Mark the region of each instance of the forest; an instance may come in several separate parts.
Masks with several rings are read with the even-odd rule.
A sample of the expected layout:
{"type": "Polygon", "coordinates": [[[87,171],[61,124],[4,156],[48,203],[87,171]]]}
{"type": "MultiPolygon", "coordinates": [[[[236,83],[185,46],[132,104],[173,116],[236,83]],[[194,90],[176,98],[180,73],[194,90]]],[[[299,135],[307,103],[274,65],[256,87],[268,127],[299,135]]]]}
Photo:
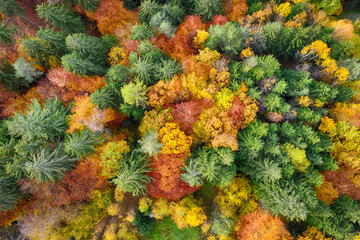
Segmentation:
{"type": "Polygon", "coordinates": [[[354,0],[0,0],[0,240],[274,240],[360,240],[360,2],[354,0]]]}

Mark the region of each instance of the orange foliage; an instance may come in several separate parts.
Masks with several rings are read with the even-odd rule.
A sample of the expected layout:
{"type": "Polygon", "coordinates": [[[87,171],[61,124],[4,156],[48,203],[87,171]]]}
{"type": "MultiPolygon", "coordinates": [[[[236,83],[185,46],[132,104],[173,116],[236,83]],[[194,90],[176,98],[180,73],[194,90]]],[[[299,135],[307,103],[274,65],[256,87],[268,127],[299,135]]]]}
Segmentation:
{"type": "Polygon", "coordinates": [[[227,16],[224,16],[220,14],[215,16],[212,19],[211,24],[214,25],[222,25],[226,24],[229,20],[227,16]]]}
{"type": "Polygon", "coordinates": [[[125,117],[116,113],[115,111],[109,108],[102,110],[97,106],[93,105],[90,100],[90,96],[86,95],[76,97],[74,102],[74,106],[71,111],[73,114],[69,123],[69,127],[66,133],[71,133],[77,130],[82,130],[86,125],[90,130],[94,132],[103,130],[105,126],[108,126],[110,122],[112,122],[120,117],[122,121],[125,117]]]}
{"type": "Polygon", "coordinates": [[[237,236],[237,240],[292,240],[293,238],[290,234],[286,229],[284,224],[279,217],[274,217],[269,214],[265,211],[260,209],[254,212],[249,213],[242,218],[238,227],[237,236]]]}
{"type": "Polygon", "coordinates": [[[166,107],[177,102],[185,100],[186,94],[183,93],[181,80],[176,74],[172,79],[171,81],[166,81],[162,80],[155,84],[156,85],[151,86],[147,93],[148,101],[149,105],[154,108],[166,107]]]}
{"type": "Polygon", "coordinates": [[[15,221],[18,220],[19,216],[23,215],[28,211],[30,210],[30,206],[28,201],[27,200],[23,198],[17,203],[13,210],[6,211],[0,212],[0,227],[4,227],[9,226],[15,221]]]}
{"type": "Polygon", "coordinates": [[[354,27],[352,21],[347,19],[342,19],[335,22],[331,25],[335,29],[333,33],[333,38],[337,40],[348,41],[352,39],[355,35],[354,31],[354,27]]]}
{"type": "Polygon", "coordinates": [[[358,176],[359,174],[359,170],[349,169],[351,168],[340,167],[338,170],[334,171],[326,171],[322,173],[324,176],[326,181],[333,183],[334,187],[338,192],[340,194],[344,194],[352,198],[357,201],[360,200],[360,186],[355,184],[354,181],[354,176],[358,176]]]}
{"type": "Polygon", "coordinates": [[[64,93],[63,98],[64,101],[68,101],[74,99],[75,95],[82,94],[85,92],[91,93],[98,89],[102,88],[106,84],[103,80],[103,78],[98,76],[92,77],[79,76],[65,70],[63,66],[58,68],[54,68],[49,72],[47,76],[50,82],[54,85],[59,87],[63,89],[64,93]]]}
{"type": "Polygon", "coordinates": [[[184,75],[194,72],[197,77],[200,77],[207,78],[209,75],[210,70],[212,67],[210,62],[205,62],[197,61],[197,57],[194,55],[190,55],[192,56],[188,56],[181,59],[182,69],[184,75]]]}
{"type": "Polygon", "coordinates": [[[186,154],[158,154],[156,159],[150,160],[151,168],[154,170],[147,174],[155,180],[150,183],[152,184],[147,186],[147,190],[150,195],[155,198],[159,198],[164,197],[170,201],[174,201],[184,197],[186,195],[195,191],[199,189],[199,187],[191,187],[180,179],[181,169],[186,158],[186,154]]]}
{"type": "Polygon", "coordinates": [[[323,201],[329,204],[332,204],[334,200],[338,198],[339,197],[339,193],[337,191],[334,187],[333,183],[328,181],[324,181],[322,185],[318,186],[315,187],[316,193],[318,199],[323,201]]]}
{"type": "Polygon", "coordinates": [[[172,113],[175,123],[176,121],[179,125],[181,130],[185,131],[187,133],[191,133],[193,132],[192,128],[194,123],[199,120],[199,117],[203,109],[200,105],[199,107],[199,103],[194,101],[189,101],[191,102],[186,102],[177,104],[173,107],[173,111],[172,113]]]}
{"type": "Polygon", "coordinates": [[[166,35],[160,35],[160,40],[158,36],[156,40],[152,40],[156,42],[156,45],[160,47],[164,52],[168,54],[172,57],[176,59],[182,59],[186,56],[190,56],[191,55],[196,54],[196,50],[194,47],[193,39],[197,34],[197,30],[204,30],[208,29],[208,25],[202,22],[200,16],[194,15],[188,15],[185,19],[179,26],[175,34],[171,39],[167,39],[166,35]]]}
{"type": "Polygon", "coordinates": [[[61,88],[54,86],[48,81],[46,79],[42,79],[37,82],[37,86],[32,88],[27,92],[23,95],[9,98],[7,102],[3,104],[4,108],[1,116],[9,117],[13,116],[16,112],[21,111],[25,112],[26,109],[29,103],[30,104],[32,99],[37,99],[40,103],[44,103],[46,99],[57,97],[61,99],[63,94],[61,88]]]}
{"type": "Polygon", "coordinates": [[[346,121],[350,123],[353,126],[360,128],[360,104],[352,103],[335,103],[335,105],[329,109],[330,111],[330,116],[336,120],[338,122],[342,121],[346,121]]]}
{"type": "Polygon", "coordinates": [[[112,35],[117,32],[115,36],[120,37],[124,35],[121,32],[124,28],[127,33],[130,33],[131,26],[136,24],[137,20],[137,15],[134,11],[130,11],[126,9],[123,5],[123,1],[117,0],[102,0],[98,8],[95,13],[95,17],[99,31],[103,35],[107,34],[112,35]]]}
{"type": "Polygon", "coordinates": [[[248,6],[246,0],[229,0],[225,5],[225,12],[228,17],[229,17],[230,21],[236,21],[242,18],[246,15],[246,11],[248,10],[248,6]]]}
{"type": "Polygon", "coordinates": [[[311,226],[307,226],[307,228],[305,232],[303,232],[302,236],[298,236],[297,239],[298,240],[333,240],[333,238],[326,238],[325,234],[320,231],[315,227],[311,226]]]}
{"type": "Polygon", "coordinates": [[[22,190],[27,191],[33,196],[31,203],[32,207],[38,209],[43,209],[70,204],[70,203],[78,201],[84,201],[88,199],[88,194],[92,192],[95,189],[106,187],[107,182],[101,175],[100,158],[95,154],[87,160],[81,161],[73,171],[67,172],[60,182],[56,183],[38,184],[32,180],[21,180],[21,186],[22,190]]]}

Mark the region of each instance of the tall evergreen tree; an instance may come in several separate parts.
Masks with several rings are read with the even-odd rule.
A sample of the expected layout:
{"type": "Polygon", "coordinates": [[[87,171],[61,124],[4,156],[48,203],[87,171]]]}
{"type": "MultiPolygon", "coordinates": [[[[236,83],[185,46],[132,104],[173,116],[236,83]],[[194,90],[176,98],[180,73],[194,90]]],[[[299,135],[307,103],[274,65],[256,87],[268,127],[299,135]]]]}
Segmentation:
{"type": "Polygon", "coordinates": [[[14,1],[16,0],[0,0],[0,12],[10,17],[14,16],[18,16],[32,24],[37,27],[39,27],[38,25],[33,22],[29,19],[24,16],[24,8],[17,2],[14,1]]]}
{"type": "Polygon", "coordinates": [[[45,18],[46,21],[51,23],[52,24],[56,27],[58,27],[62,30],[70,33],[83,32],[85,32],[85,27],[80,17],[75,14],[67,5],[63,4],[46,4],[42,3],[44,4],[38,5],[36,9],[40,18],[45,18]]]}
{"type": "Polygon", "coordinates": [[[13,34],[17,32],[17,27],[14,27],[16,26],[9,24],[10,25],[6,26],[3,20],[0,25],[0,42],[7,44],[12,44],[13,42],[13,34]]]}
{"type": "Polygon", "coordinates": [[[100,0],[70,0],[73,2],[82,7],[85,11],[92,12],[96,10],[98,8],[100,0]]]}

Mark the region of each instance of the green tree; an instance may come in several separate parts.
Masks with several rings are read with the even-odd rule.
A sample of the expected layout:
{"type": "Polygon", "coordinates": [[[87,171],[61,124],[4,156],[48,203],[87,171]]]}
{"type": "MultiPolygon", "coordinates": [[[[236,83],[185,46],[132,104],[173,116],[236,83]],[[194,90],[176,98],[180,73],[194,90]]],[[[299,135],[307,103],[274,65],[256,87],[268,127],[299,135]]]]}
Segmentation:
{"type": "Polygon", "coordinates": [[[323,10],[328,14],[326,15],[332,15],[338,11],[341,7],[341,0],[314,0],[314,4],[319,8],[323,10]]]}
{"type": "Polygon", "coordinates": [[[2,21],[0,25],[0,42],[7,44],[12,44],[13,42],[13,36],[17,31],[17,27],[13,26],[15,25],[8,24],[8,26],[5,25],[4,21],[2,21]]]}
{"type": "Polygon", "coordinates": [[[156,14],[160,9],[160,5],[154,0],[145,0],[143,1],[142,1],[140,6],[139,7],[138,17],[141,22],[145,23],[149,23],[152,16],[156,14]]]}
{"type": "Polygon", "coordinates": [[[59,27],[62,31],[65,31],[69,33],[81,32],[85,32],[85,27],[80,17],[75,14],[67,5],[63,4],[46,4],[42,3],[42,4],[37,6],[36,11],[37,11],[40,18],[45,18],[46,21],[52,23],[55,27],[59,27]]]}
{"type": "Polygon", "coordinates": [[[24,195],[20,190],[20,186],[16,183],[16,179],[8,175],[1,173],[0,176],[0,212],[10,210],[12,210],[14,206],[24,195]]]}
{"type": "Polygon", "coordinates": [[[98,8],[100,0],[70,0],[80,6],[86,11],[92,12],[96,10],[98,8]]]}
{"type": "Polygon", "coordinates": [[[79,158],[84,157],[90,155],[96,151],[96,150],[95,146],[103,142],[105,138],[102,138],[101,133],[94,133],[89,130],[87,128],[83,130],[82,131],[69,134],[66,135],[64,143],[64,152],[68,154],[70,156],[79,158]]]}
{"type": "Polygon", "coordinates": [[[124,155],[124,160],[120,162],[119,170],[116,174],[116,176],[112,181],[116,186],[119,190],[132,193],[135,197],[142,194],[145,193],[146,185],[151,182],[152,178],[144,174],[152,170],[148,167],[148,160],[147,156],[141,154],[134,151],[130,154],[124,155]]]}
{"type": "Polygon", "coordinates": [[[63,176],[65,171],[67,171],[76,165],[73,163],[79,159],[77,158],[70,158],[68,155],[64,154],[60,147],[53,149],[48,147],[44,147],[38,151],[24,164],[25,176],[29,178],[34,179],[39,183],[46,182],[54,182],[61,179],[63,176]]]}
{"type": "Polygon", "coordinates": [[[14,1],[16,0],[0,0],[0,12],[10,17],[15,16],[19,16],[23,19],[27,21],[37,27],[39,27],[38,25],[33,22],[29,19],[24,16],[24,8],[17,2],[14,1]]]}
{"type": "Polygon", "coordinates": [[[136,24],[136,25],[132,27],[131,32],[130,39],[134,40],[138,40],[140,41],[145,39],[149,39],[150,37],[154,35],[155,31],[149,27],[146,23],[142,23],[144,24],[136,24]]]}
{"type": "Polygon", "coordinates": [[[135,81],[124,85],[121,89],[122,96],[125,103],[132,105],[138,106],[142,106],[144,108],[146,107],[147,101],[146,93],[147,91],[147,87],[140,81],[135,81]]]}
{"type": "Polygon", "coordinates": [[[222,13],[222,4],[221,0],[195,0],[194,3],[194,10],[193,10],[195,14],[200,15],[203,19],[207,21],[211,21],[212,17],[214,17],[214,16],[222,13]]]}
{"type": "Polygon", "coordinates": [[[13,66],[7,61],[1,61],[0,64],[0,83],[5,84],[5,85],[13,90],[19,90],[20,86],[25,86],[28,84],[27,83],[24,79],[20,79],[15,76],[15,70],[13,66]]]}
{"type": "Polygon", "coordinates": [[[232,22],[228,22],[223,25],[211,25],[209,29],[209,37],[205,43],[205,47],[209,47],[210,49],[217,50],[222,52],[230,57],[234,57],[236,55],[242,50],[244,42],[248,35],[248,30],[244,28],[240,27],[240,25],[236,23],[232,22]]]}
{"type": "Polygon", "coordinates": [[[228,217],[224,217],[220,215],[222,214],[217,210],[216,210],[212,212],[212,215],[210,220],[211,226],[210,230],[214,233],[218,235],[222,235],[227,236],[232,231],[234,223],[234,220],[228,217]]]}
{"type": "Polygon", "coordinates": [[[91,59],[84,58],[79,54],[77,52],[73,52],[73,53],[65,55],[61,58],[62,65],[64,66],[66,70],[75,73],[73,74],[88,76],[101,75],[105,73],[106,72],[106,68],[102,66],[97,65],[97,64],[92,62],[91,59]]]}
{"type": "Polygon", "coordinates": [[[140,145],[139,151],[145,154],[147,154],[151,157],[155,156],[159,153],[161,153],[161,150],[164,145],[163,143],[159,143],[158,138],[158,134],[156,131],[152,130],[149,130],[151,131],[145,133],[141,140],[137,140],[140,145]]]}
{"type": "Polygon", "coordinates": [[[66,32],[58,31],[53,30],[55,29],[51,29],[47,26],[44,28],[40,27],[40,29],[36,32],[35,36],[43,41],[43,43],[46,43],[46,47],[53,50],[55,55],[59,58],[65,54],[66,52],[65,37],[66,39],[67,34],[66,32]]]}
{"type": "Polygon", "coordinates": [[[58,99],[54,98],[46,100],[44,107],[35,99],[33,99],[31,104],[29,105],[26,113],[20,112],[16,113],[13,117],[5,121],[7,127],[10,135],[14,137],[20,137],[24,141],[32,141],[36,139],[53,140],[60,136],[64,135],[67,129],[66,120],[66,115],[68,114],[68,110],[58,99]]]}
{"type": "Polygon", "coordinates": [[[34,68],[32,64],[28,63],[24,58],[18,58],[14,64],[13,65],[13,66],[15,70],[15,76],[18,78],[23,78],[27,84],[26,86],[35,81],[35,79],[43,74],[42,72],[38,71],[34,68]]]}
{"type": "Polygon", "coordinates": [[[200,164],[197,162],[195,161],[197,160],[190,159],[190,161],[181,169],[184,171],[180,176],[180,177],[184,182],[188,183],[191,187],[200,186],[203,184],[201,168],[200,164]]]}

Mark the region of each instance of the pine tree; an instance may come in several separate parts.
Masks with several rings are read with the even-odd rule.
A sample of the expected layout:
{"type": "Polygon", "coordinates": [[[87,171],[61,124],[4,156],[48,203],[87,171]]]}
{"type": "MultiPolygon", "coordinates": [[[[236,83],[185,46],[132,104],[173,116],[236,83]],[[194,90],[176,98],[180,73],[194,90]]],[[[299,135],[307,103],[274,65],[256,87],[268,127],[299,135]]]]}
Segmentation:
{"type": "Polygon", "coordinates": [[[132,27],[131,32],[130,39],[134,40],[138,40],[140,41],[145,39],[149,39],[150,37],[154,35],[155,31],[149,27],[146,23],[145,23],[138,25],[137,23],[136,25],[132,27]]]}
{"type": "Polygon", "coordinates": [[[67,5],[63,4],[46,4],[42,3],[44,4],[38,5],[36,9],[40,18],[45,18],[46,21],[51,23],[52,24],[56,27],[58,27],[63,31],[70,33],[80,32],[84,32],[85,31],[85,27],[80,17],[76,16],[75,14],[67,5]]]}
{"type": "Polygon", "coordinates": [[[205,43],[205,47],[209,47],[210,49],[219,51],[223,52],[230,57],[234,57],[236,55],[242,50],[244,42],[248,35],[248,31],[244,28],[240,27],[239,25],[232,22],[228,22],[223,25],[211,25],[209,29],[209,37],[205,43]]]}
{"type": "Polygon", "coordinates": [[[27,85],[24,86],[27,86],[36,80],[34,79],[42,75],[42,72],[37,71],[34,67],[23,58],[18,58],[16,62],[13,65],[13,66],[15,70],[15,76],[18,78],[23,78],[27,84],[27,85]]]}
{"type": "Polygon", "coordinates": [[[177,61],[172,59],[168,59],[166,60],[162,60],[161,64],[158,65],[155,70],[155,76],[157,79],[158,80],[170,80],[173,76],[181,71],[181,65],[180,65],[176,62],[177,61]]]}
{"type": "Polygon", "coordinates": [[[81,55],[76,52],[73,52],[73,53],[65,55],[61,58],[62,65],[65,67],[66,71],[68,71],[78,75],[91,76],[104,74],[107,70],[102,66],[92,62],[91,59],[87,59],[82,57],[81,55]]]}
{"type": "Polygon", "coordinates": [[[154,0],[146,0],[142,1],[140,6],[139,7],[138,17],[141,22],[144,23],[149,23],[152,16],[156,14],[160,9],[160,7],[158,3],[154,0]]]}
{"type": "Polygon", "coordinates": [[[203,19],[207,21],[211,21],[212,17],[214,17],[214,16],[222,13],[222,2],[219,0],[195,0],[194,3],[194,10],[193,10],[195,14],[200,15],[203,19]]]}
{"type": "Polygon", "coordinates": [[[1,61],[0,64],[0,83],[2,83],[4,84],[13,90],[19,90],[20,86],[26,86],[27,84],[27,82],[22,79],[18,79],[15,75],[15,70],[13,66],[7,61],[1,61]]]}
{"type": "Polygon", "coordinates": [[[47,25],[45,28],[40,27],[40,29],[36,32],[35,37],[36,37],[42,40],[47,43],[46,44],[47,48],[54,50],[56,56],[59,58],[65,54],[66,52],[65,39],[68,33],[60,31],[55,31],[54,29],[50,29],[47,25]]]}
{"type": "MultiPolygon", "coordinates": [[[[16,181],[17,180],[12,177],[1,173],[0,176],[0,212],[6,211],[8,210],[12,210],[14,206],[21,198],[25,196],[20,190],[20,188],[16,181]]],[[[0,169],[1,172],[3,170],[1,169],[0,169]]],[[[0,168],[2,168],[1,165],[0,168]]]]}
{"type": "Polygon", "coordinates": [[[119,104],[117,104],[116,97],[112,90],[108,87],[106,86],[101,89],[97,89],[90,95],[90,99],[92,104],[98,106],[102,110],[109,108],[111,108],[115,109],[119,104]]]}
{"type": "Polygon", "coordinates": [[[96,10],[98,8],[100,0],[70,0],[73,2],[82,7],[85,11],[92,12],[96,10]]]}
{"type": "Polygon", "coordinates": [[[0,42],[7,44],[12,44],[13,42],[13,36],[17,31],[17,27],[14,27],[16,26],[10,24],[7,26],[6,27],[4,21],[2,21],[0,25],[0,42]]]}
{"type": "Polygon", "coordinates": [[[157,155],[159,153],[161,153],[161,150],[164,145],[163,143],[159,143],[158,138],[158,133],[153,130],[150,131],[145,133],[140,141],[139,139],[138,142],[140,145],[139,151],[145,154],[147,154],[151,157],[153,157],[157,155]]]}
{"type": "Polygon", "coordinates": [[[24,141],[32,141],[36,139],[53,140],[60,136],[64,135],[67,128],[66,121],[66,116],[69,112],[57,98],[46,100],[43,108],[35,98],[32,102],[28,107],[26,114],[22,112],[17,113],[11,118],[4,123],[7,125],[10,136],[19,137],[24,141]]]}
{"type": "Polygon", "coordinates": [[[96,151],[95,146],[103,142],[105,140],[100,136],[103,134],[99,133],[94,133],[90,131],[90,130],[86,128],[78,133],[73,133],[66,135],[66,137],[64,143],[64,152],[73,157],[79,158],[84,157],[90,155],[94,152],[96,151]]]}
{"type": "Polygon", "coordinates": [[[152,170],[148,167],[148,160],[147,156],[137,153],[134,151],[129,155],[125,156],[126,160],[121,162],[120,161],[120,166],[115,178],[112,181],[120,191],[129,192],[136,196],[140,195],[144,193],[146,189],[146,185],[151,182],[152,178],[144,174],[152,170]]]}
{"type": "Polygon", "coordinates": [[[60,147],[56,148],[57,149],[52,149],[48,147],[44,147],[36,152],[29,161],[25,162],[24,167],[25,172],[25,176],[31,179],[35,179],[37,183],[47,182],[51,181],[52,182],[59,180],[64,176],[64,172],[70,169],[75,166],[74,162],[78,160],[77,158],[71,158],[67,155],[63,153],[60,147]]]}

